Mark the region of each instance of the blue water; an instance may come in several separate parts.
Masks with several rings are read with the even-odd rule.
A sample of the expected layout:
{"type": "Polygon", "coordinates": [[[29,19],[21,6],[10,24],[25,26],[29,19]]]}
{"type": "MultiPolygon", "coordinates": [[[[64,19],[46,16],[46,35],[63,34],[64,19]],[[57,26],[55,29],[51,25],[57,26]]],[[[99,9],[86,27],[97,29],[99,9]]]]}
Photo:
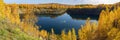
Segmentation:
{"type": "MultiPolygon", "coordinates": [[[[85,24],[87,18],[81,18],[81,15],[79,18],[77,14],[77,18],[76,19],[70,16],[70,15],[66,13],[58,16],[50,15],[45,16],[47,15],[40,15],[38,16],[38,20],[37,25],[40,26],[40,30],[48,30],[46,31],[51,32],[51,30],[53,27],[55,34],[61,34],[61,31],[64,30],[65,30],[67,33],[69,29],[70,31],[73,27],[76,31],[76,34],[79,28],[80,30],[80,26],[85,24]]],[[[97,22],[97,20],[95,19],[91,19],[91,22],[97,22]]],[[[74,14],[74,16],[75,16],[75,15],[74,14]]]]}

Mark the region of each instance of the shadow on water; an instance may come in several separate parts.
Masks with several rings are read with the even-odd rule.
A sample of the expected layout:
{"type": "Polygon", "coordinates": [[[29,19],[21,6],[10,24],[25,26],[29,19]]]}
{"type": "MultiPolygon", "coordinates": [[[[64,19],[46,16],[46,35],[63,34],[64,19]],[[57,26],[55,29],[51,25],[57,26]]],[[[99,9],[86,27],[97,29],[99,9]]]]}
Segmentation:
{"type": "Polygon", "coordinates": [[[92,20],[98,20],[99,16],[91,15],[86,15],[74,14],[67,14],[71,16],[69,17],[72,17],[72,19],[81,20],[87,20],[85,19],[90,18],[92,20]]]}

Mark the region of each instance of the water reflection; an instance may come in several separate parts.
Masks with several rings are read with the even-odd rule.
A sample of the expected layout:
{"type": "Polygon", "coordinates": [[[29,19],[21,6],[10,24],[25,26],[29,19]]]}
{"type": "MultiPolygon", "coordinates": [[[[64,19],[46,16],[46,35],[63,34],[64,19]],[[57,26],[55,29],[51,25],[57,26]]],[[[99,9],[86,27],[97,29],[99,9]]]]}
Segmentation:
{"type": "MultiPolygon", "coordinates": [[[[49,31],[47,32],[51,32],[52,27],[53,28],[55,32],[55,34],[60,34],[62,30],[66,30],[67,33],[68,30],[72,30],[70,29],[75,28],[76,32],[80,27],[82,25],[84,25],[87,18],[87,16],[85,17],[84,15],[84,17],[80,15],[72,15],[65,13],[66,14],[58,15],[39,15],[38,18],[38,22],[36,24],[39,26],[41,26],[40,30],[42,30],[43,29],[49,31]]],[[[97,19],[96,21],[97,18],[92,18],[91,16],[91,22],[97,22],[97,19]]]]}

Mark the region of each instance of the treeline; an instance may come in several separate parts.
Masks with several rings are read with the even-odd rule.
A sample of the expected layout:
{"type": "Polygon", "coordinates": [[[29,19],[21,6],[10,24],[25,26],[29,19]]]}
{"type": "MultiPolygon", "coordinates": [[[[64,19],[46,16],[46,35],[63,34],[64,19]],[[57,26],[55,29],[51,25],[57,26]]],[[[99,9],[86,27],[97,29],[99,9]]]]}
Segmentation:
{"type": "MultiPolygon", "coordinates": [[[[83,4],[77,5],[70,5],[64,4],[52,3],[48,3],[44,4],[15,4],[20,7],[18,8],[99,8],[97,7],[105,8],[106,6],[111,7],[116,6],[120,6],[119,4],[120,4],[120,3],[111,4],[103,4],[95,5],[89,4],[85,4],[81,5],[83,4]]],[[[6,4],[6,6],[10,6],[14,4],[6,4]]]]}
{"type": "MultiPolygon", "coordinates": [[[[18,8],[99,8],[97,7],[105,8],[106,6],[110,7],[115,6],[120,6],[119,4],[120,4],[120,3],[111,4],[103,4],[95,5],[89,4],[77,5],[73,5],[61,4],[54,3],[50,3],[48,4],[15,4],[20,7],[18,8]]],[[[8,6],[14,5],[12,4],[5,4],[8,6]]]]}
{"type": "MultiPolygon", "coordinates": [[[[90,4],[86,5],[70,5],[60,4],[56,4],[52,3],[54,4],[16,4],[21,8],[96,8],[98,6],[94,5],[88,5],[90,4]]],[[[7,4],[7,6],[11,6],[13,4],[7,4]]]]}

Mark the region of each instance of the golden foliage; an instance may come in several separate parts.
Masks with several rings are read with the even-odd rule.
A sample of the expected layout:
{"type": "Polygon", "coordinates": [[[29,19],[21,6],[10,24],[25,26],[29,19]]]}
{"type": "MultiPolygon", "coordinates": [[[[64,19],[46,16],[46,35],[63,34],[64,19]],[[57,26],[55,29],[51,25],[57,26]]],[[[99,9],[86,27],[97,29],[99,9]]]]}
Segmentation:
{"type": "MultiPolygon", "coordinates": [[[[100,15],[98,22],[98,27],[97,24],[92,23],[94,24],[92,24],[88,21],[86,21],[86,24],[80,29],[78,33],[79,35],[79,39],[82,40],[119,40],[119,35],[120,37],[119,33],[120,29],[119,30],[120,25],[119,27],[120,23],[120,15],[119,17],[120,13],[119,10],[120,12],[120,7],[118,7],[118,8],[111,11],[110,10],[109,8],[106,8],[106,10],[103,10],[100,15]],[[93,27],[93,25],[94,25],[94,26],[93,27]]],[[[89,19],[88,18],[88,20],[89,20],[89,19]]]]}
{"type": "Polygon", "coordinates": [[[69,30],[67,36],[68,37],[67,40],[72,40],[72,36],[73,38],[71,30],[69,30]]]}
{"type": "Polygon", "coordinates": [[[79,40],[93,40],[95,35],[94,33],[95,33],[97,26],[97,24],[96,23],[92,23],[91,25],[90,20],[90,18],[88,18],[85,25],[80,27],[82,27],[82,28],[78,30],[79,40]],[[92,36],[92,37],[91,38],[91,36],[92,36]]]}
{"type": "Polygon", "coordinates": [[[20,29],[21,25],[20,26],[21,23],[20,22],[19,13],[17,12],[18,8],[16,5],[12,5],[10,8],[10,6],[6,6],[6,4],[4,4],[3,0],[0,0],[0,26],[1,24],[0,29],[0,40],[38,40],[36,39],[41,40],[38,38],[35,39],[35,38],[25,33],[20,29]]]}
{"type": "Polygon", "coordinates": [[[67,36],[64,30],[61,32],[61,40],[67,40],[67,36]]]}
{"type": "Polygon", "coordinates": [[[42,36],[44,38],[48,38],[48,34],[46,30],[41,30],[40,32],[40,36],[42,36]]]}
{"type": "Polygon", "coordinates": [[[108,37],[107,40],[112,40],[116,37],[118,32],[119,32],[119,29],[115,28],[113,28],[107,33],[108,37]]]}
{"type": "Polygon", "coordinates": [[[53,29],[51,29],[50,40],[57,40],[57,35],[55,34],[53,29]]]}
{"type": "Polygon", "coordinates": [[[0,15],[1,19],[4,18],[5,18],[5,13],[4,15],[5,9],[5,5],[3,1],[4,0],[0,0],[0,15]]]}
{"type": "Polygon", "coordinates": [[[73,27],[72,32],[72,40],[77,40],[75,29],[73,27]]]}

